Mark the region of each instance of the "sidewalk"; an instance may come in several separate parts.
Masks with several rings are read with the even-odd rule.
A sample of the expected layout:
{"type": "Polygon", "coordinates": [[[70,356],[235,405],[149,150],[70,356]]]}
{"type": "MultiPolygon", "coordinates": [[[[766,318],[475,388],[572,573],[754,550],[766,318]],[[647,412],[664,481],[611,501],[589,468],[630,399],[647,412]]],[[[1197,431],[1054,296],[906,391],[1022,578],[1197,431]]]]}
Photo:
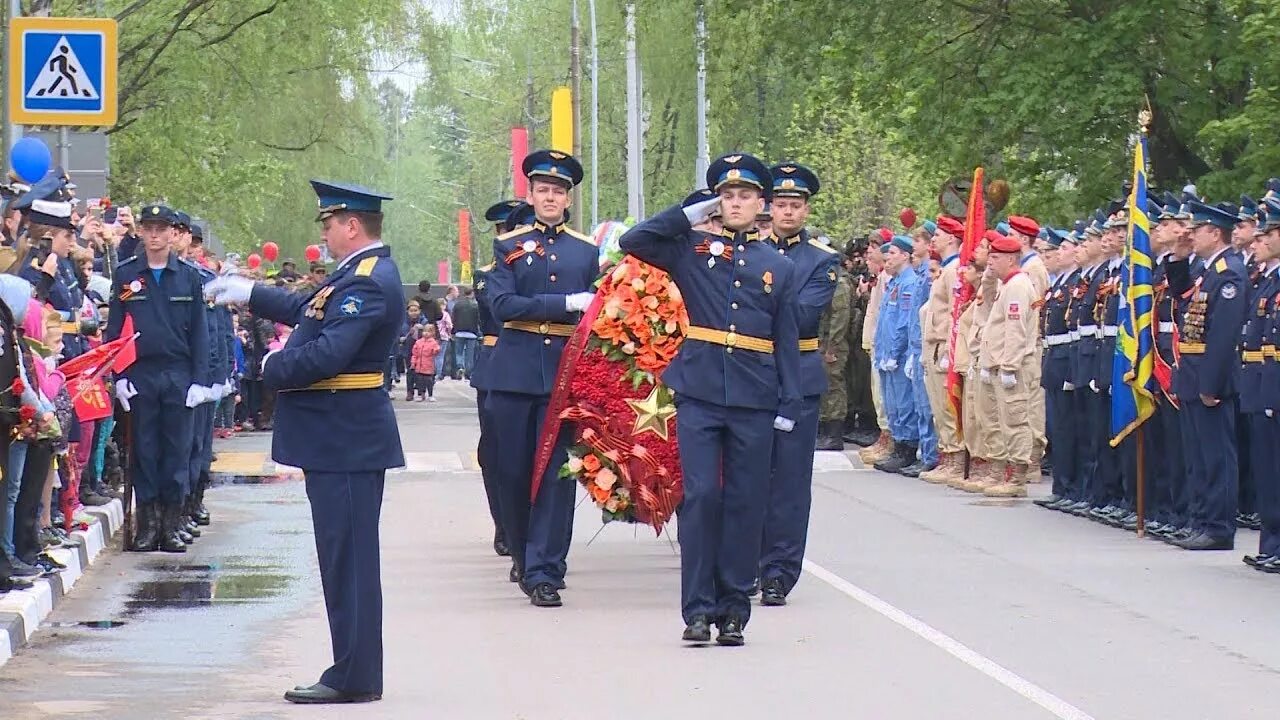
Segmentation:
{"type": "Polygon", "coordinates": [[[0,596],[0,668],[20,648],[27,644],[42,622],[59,602],[73,587],[104,549],[109,541],[123,526],[123,508],[120,500],[113,500],[108,505],[84,508],[96,520],[85,530],[76,530],[70,534],[79,543],[76,547],[51,549],[46,552],[68,568],[54,575],[34,579],[34,586],[26,590],[15,590],[0,596]]]}

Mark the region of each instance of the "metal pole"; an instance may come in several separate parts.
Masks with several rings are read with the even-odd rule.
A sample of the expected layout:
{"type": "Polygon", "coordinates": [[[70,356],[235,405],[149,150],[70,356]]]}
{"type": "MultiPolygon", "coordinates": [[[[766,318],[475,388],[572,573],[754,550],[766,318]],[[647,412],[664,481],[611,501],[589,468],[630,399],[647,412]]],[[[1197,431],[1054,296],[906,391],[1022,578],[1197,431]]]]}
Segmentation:
{"type": "MultiPolygon", "coordinates": [[[[3,103],[3,109],[1,117],[3,118],[3,150],[7,158],[8,150],[24,135],[22,126],[13,123],[9,113],[9,79],[6,77],[2,95],[3,103]]],[[[3,35],[5,64],[6,73],[12,63],[9,57],[9,28],[13,19],[22,16],[21,0],[9,0],[6,4],[6,9],[3,35]]]]}
{"type": "Polygon", "coordinates": [[[709,148],[707,128],[706,67],[706,54],[707,36],[705,10],[705,0],[699,0],[696,4],[696,34],[697,62],[698,68],[696,78],[697,153],[695,164],[695,175],[693,187],[700,187],[704,185],[709,163],[709,148]]]}
{"type": "MultiPolygon", "coordinates": [[[[575,158],[581,158],[581,147],[580,78],[581,72],[580,25],[578,4],[577,0],[573,0],[572,6],[571,29],[571,66],[572,120],[573,134],[572,153],[575,158]]],[[[581,208],[582,194],[581,184],[574,187],[573,204],[575,208],[581,208]]],[[[573,221],[575,228],[581,231],[583,223],[581,211],[578,211],[573,221]]]]}
{"type": "Polygon", "coordinates": [[[642,159],[639,101],[639,84],[636,49],[635,8],[634,2],[628,2],[626,6],[626,65],[627,87],[627,153],[628,213],[634,220],[642,219],[642,204],[640,184],[643,164],[642,159]]]}
{"type": "Polygon", "coordinates": [[[591,202],[591,226],[593,230],[598,223],[599,197],[599,149],[598,145],[599,81],[598,44],[595,5],[595,0],[588,0],[588,6],[591,40],[591,202]]]}

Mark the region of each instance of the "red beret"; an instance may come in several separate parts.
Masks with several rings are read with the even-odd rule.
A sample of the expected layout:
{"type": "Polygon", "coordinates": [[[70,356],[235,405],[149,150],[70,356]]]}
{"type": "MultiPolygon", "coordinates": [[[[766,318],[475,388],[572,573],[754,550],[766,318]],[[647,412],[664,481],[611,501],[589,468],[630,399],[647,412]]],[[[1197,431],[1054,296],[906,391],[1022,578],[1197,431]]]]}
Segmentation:
{"type": "Polygon", "coordinates": [[[1040,233],[1040,227],[1038,222],[1031,218],[1022,216],[1009,216],[1007,220],[1008,225],[1014,230],[1024,235],[1034,238],[1040,233]]]}
{"type": "Polygon", "coordinates": [[[984,233],[984,237],[988,240],[991,252],[1004,253],[1019,253],[1022,249],[1019,242],[1000,233],[994,230],[989,230],[984,233]]]}
{"type": "Polygon", "coordinates": [[[891,241],[893,237],[893,233],[887,228],[879,228],[878,232],[884,243],[886,243],[891,241]]]}
{"type": "Polygon", "coordinates": [[[963,238],[965,230],[963,223],[957,219],[949,216],[939,216],[937,220],[938,229],[958,238],[963,238]]]}

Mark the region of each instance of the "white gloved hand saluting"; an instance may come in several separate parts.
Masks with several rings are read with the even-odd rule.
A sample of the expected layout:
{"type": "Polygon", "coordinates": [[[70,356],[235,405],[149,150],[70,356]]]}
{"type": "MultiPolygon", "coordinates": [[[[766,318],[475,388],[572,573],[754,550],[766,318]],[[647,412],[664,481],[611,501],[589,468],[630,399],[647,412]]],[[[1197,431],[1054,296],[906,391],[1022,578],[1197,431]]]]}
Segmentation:
{"type": "Polygon", "coordinates": [[[1011,373],[1000,373],[999,378],[1002,386],[1006,389],[1012,389],[1016,384],[1016,376],[1011,373]]]}
{"type": "Polygon", "coordinates": [[[248,278],[236,275],[224,275],[216,278],[204,286],[204,295],[206,299],[221,305],[246,303],[250,301],[254,282],[248,278]]]}
{"type": "Polygon", "coordinates": [[[185,404],[187,408],[194,408],[206,401],[206,391],[204,387],[197,384],[193,384],[187,389],[185,404]]]}
{"type": "Polygon", "coordinates": [[[784,432],[792,432],[795,426],[794,421],[780,416],[776,416],[773,425],[774,429],[784,432]]]}
{"type": "Polygon", "coordinates": [[[701,201],[683,209],[683,212],[691,226],[695,226],[706,221],[719,207],[721,201],[719,196],[710,199],[701,201]]]}
{"type": "Polygon", "coordinates": [[[131,382],[126,378],[120,378],[115,382],[116,392],[116,396],[122,407],[126,412],[130,412],[131,408],[129,400],[138,394],[138,392],[131,382]]]}
{"type": "Polygon", "coordinates": [[[565,296],[565,308],[567,312],[578,312],[585,311],[595,297],[595,292],[581,292],[569,294],[565,296]]]}

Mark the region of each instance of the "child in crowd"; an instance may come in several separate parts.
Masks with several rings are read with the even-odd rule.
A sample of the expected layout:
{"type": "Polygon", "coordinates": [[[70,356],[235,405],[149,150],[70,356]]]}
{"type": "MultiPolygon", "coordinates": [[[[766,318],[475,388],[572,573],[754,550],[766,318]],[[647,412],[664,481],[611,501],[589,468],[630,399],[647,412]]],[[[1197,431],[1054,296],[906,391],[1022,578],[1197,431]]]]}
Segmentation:
{"type": "Polygon", "coordinates": [[[435,402],[434,391],[436,372],[436,361],[441,351],[441,346],[435,335],[435,326],[431,324],[423,325],[420,335],[413,344],[410,367],[410,382],[407,400],[411,400],[414,392],[418,392],[419,400],[427,399],[431,402],[435,402]]]}

